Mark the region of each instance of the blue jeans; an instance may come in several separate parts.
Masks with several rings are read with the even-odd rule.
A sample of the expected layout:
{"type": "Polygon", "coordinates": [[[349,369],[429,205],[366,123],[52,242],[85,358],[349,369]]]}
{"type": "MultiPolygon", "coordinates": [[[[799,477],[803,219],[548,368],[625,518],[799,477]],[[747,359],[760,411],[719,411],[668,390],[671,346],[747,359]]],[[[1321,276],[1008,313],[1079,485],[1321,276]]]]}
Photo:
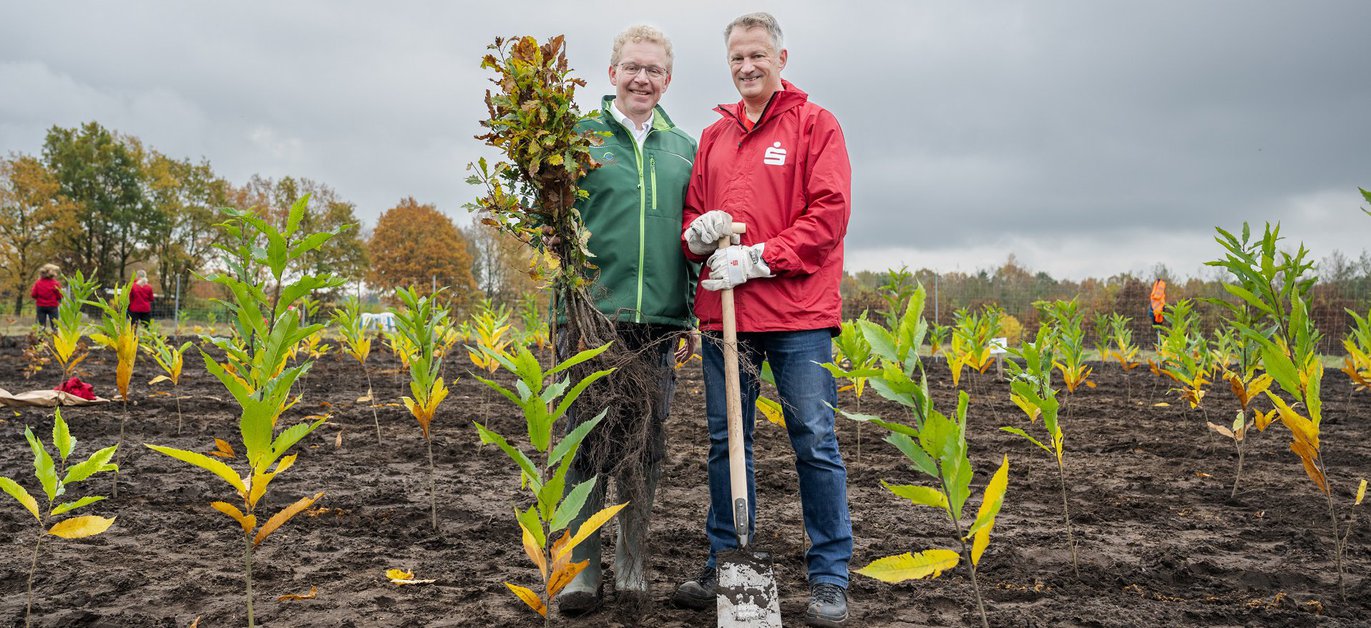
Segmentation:
{"type": "MultiPolygon", "coordinates": [[[[828,583],[846,588],[849,581],[848,566],[853,547],[850,515],[846,492],[846,470],[838,449],[834,425],[837,400],[836,384],[830,373],[818,365],[832,360],[831,335],[826,329],[809,331],[739,333],[739,359],[750,522],[756,527],[753,451],[753,431],[759,382],[756,376],[764,359],[769,362],[778,387],[791,444],[795,453],[804,523],[812,544],[806,555],[808,579],[811,584],[828,583]]],[[[705,528],[712,547],[707,565],[715,566],[717,552],[737,548],[729,475],[727,419],[721,335],[707,334],[702,348],[710,447],[708,467],[711,502],[705,528]]]]}

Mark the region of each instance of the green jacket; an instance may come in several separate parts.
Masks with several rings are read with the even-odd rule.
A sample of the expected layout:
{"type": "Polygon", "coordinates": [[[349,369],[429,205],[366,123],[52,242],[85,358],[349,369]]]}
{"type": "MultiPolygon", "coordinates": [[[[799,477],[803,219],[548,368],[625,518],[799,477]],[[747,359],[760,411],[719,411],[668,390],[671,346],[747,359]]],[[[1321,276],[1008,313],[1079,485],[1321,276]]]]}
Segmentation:
{"type": "Polygon", "coordinates": [[[693,325],[692,302],[699,265],[685,260],[680,244],[683,204],[697,146],[696,141],[675,126],[660,106],[656,108],[651,128],[640,151],[630,132],[619,123],[612,108],[614,96],[605,96],[599,116],[583,119],[578,128],[605,133],[602,144],[591,148],[591,156],[602,166],[590,172],[579,185],[590,194],[576,205],[591,234],[587,244],[599,273],[590,290],[598,309],[613,320],[688,328],[693,325]]]}

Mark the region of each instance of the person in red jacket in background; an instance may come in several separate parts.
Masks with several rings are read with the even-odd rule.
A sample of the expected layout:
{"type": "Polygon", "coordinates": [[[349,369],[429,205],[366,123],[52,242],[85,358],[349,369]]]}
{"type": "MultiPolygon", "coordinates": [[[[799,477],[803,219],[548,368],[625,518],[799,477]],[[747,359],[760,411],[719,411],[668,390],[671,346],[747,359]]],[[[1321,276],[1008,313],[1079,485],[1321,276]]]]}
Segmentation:
{"type": "Polygon", "coordinates": [[[755,504],[752,449],[759,366],[766,359],[775,377],[796,462],[804,525],[812,544],[805,556],[811,596],[805,618],[811,626],[841,626],[849,616],[846,596],[853,543],[845,470],[835,432],[836,382],[820,364],[832,361],[832,338],[842,326],[840,286],[843,270],[843,243],[850,214],[851,170],[842,130],[833,114],[809,100],[807,94],[779,76],[789,57],[776,19],[765,12],[739,16],[724,31],[732,79],[742,100],[715,108],[722,118],[703,131],[689,184],[683,218],[682,246],[691,261],[709,261],[696,292],[695,312],[707,337],[702,349],[709,437],[708,471],[711,503],[705,524],[711,552],[699,576],[680,585],[672,598],[676,605],[700,609],[715,606],[716,554],[737,546],[728,469],[728,446],[719,289],[733,289],[736,307],[749,509],[755,504]],[[747,226],[738,246],[716,249],[734,220],[747,226]]]}
{"type": "Polygon", "coordinates": [[[58,267],[52,264],[46,264],[39,269],[39,277],[35,282],[31,290],[31,296],[36,304],[37,326],[46,326],[55,331],[59,304],[63,296],[61,286],[57,279],[59,271],[58,267]]]}
{"type": "Polygon", "coordinates": [[[152,303],[154,299],[154,292],[148,282],[146,271],[140,270],[137,273],[137,278],[130,292],[129,309],[129,316],[136,323],[146,326],[150,324],[152,303]]]}

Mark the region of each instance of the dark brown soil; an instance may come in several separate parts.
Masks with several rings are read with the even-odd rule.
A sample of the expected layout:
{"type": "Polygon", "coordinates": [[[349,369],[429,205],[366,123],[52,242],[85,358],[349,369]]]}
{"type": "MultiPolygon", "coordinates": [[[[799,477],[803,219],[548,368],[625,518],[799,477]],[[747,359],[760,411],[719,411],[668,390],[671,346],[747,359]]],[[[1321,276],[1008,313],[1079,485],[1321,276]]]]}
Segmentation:
{"type": "MultiPolygon", "coordinates": [[[[1240,493],[1229,500],[1236,458],[1232,444],[1206,432],[1201,413],[1184,409],[1142,368],[1125,378],[1115,365],[1096,365],[1099,387],[1069,398],[1071,418],[1065,423],[1069,496],[1080,553],[1080,577],[1074,576],[1066,541],[1056,467],[1046,453],[998,427],[1025,422],[994,375],[972,377],[969,429],[978,492],[1004,453],[1011,459],[1009,491],[978,576],[994,626],[1362,626],[1371,615],[1369,522],[1357,522],[1345,560],[1347,603],[1338,598],[1326,502],[1289,449],[1289,432],[1279,425],[1253,436],[1240,493]]],[[[356,363],[330,355],[315,366],[303,384],[304,400],[282,420],[289,425],[310,414],[331,413],[328,424],[302,443],[298,464],[271,486],[266,513],[322,489],[324,511],[294,519],[259,548],[255,572],[257,620],[272,626],[500,626],[541,624],[500,582],[535,585],[536,574],[521,549],[512,511],[519,492],[513,465],[495,447],[480,448],[471,421],[480,420],[514,438],[523,427],[510,404],[462,372],[434,425],[441,531],[430,528],[426,452],[418,426],[398,402],[402,390],[394,359],[383,353],[372,362],[384,442],[377,444],[369,408],[354,402],[367,388],[356,363]],[[382,573],[401,566],[436,584],[396,588],[382,573]],[[276,597],[313,588],[319,596],[308,601],[278,602],[276,597]]],[[[194,358],[189,360],[182,388],[185,432],[177,437],[174,400],[148,394],[154,364],[138,363],[117,496],[88,508],[119,521],[102,537],[44,543],[34,605],[37,626],[186,626],[199,617],[201,626],[244,625],[241,536],[234,523],[207,505],[233,496],[221,479],[141,447],[144,442],[207,451],[216,437],[236,438],[236,406],[194,358]]],[[[683,368],[669,431],[669,459],[655,512],[652,596],[656,604],[641,623],[652,627],[713,625],[713,613],[671,609],[666,602],[678,580],[696,573],[707,552],[702,526],[707,499],[704,460],[707,441],[698,361],[683,368]]],[[[879,481],[920,482],[879,430],[865,426],[858,461],[855,423],[840,419],[839,434],[847,461],[856,546],[853,569],[885,555],[957,544],[944,515],[894,498],[879,481]]],[[[781,429],[758,425],[758,545],[773,552],[785,622],[801,626],[807,593],[793,456],[781,429]]],[[[888,585],[855,575],[850,592],[854,626],[957,626],[979,624],[968,574],[961,567],[934,580],[888,585]]],[[[1371,394],[1351,395],[1346,377],[1331,370],[1325,380],[1323,447],[1344,526],[1358,479],[1371,475],[1371,394]]],[[[0,614],[10,625],[23,625],[24,587],[36,526],[13,501],[1,496],[0,531],[7,545],[0,567],[0,614]]],[[[39,492],[22,432],[27,423],[48,440],[51,411],[5,409],[0,417],[0,472],[39,492]]],[[[116,405],[64,410],[83,455],[117,441],[123,411],[116,405]]],[[[50,371],[26,383],[18,349],[0,348],[0,386],[13,392],[56,384],[50,371]]],[[[96,354],[85,376],[103,396],[112,396],[112,355],[96,354]]],[[[943,362],[932,359],[929,374],[939,407],[950,408],[953,393],[943,362]]],[[[1230,392],[1216,387],[1204,402],[1211,417],[1232,417],[1235,406],[1230,392]]],[[[564,625],[620,625],[612,592],[604,610],[564,625]]],[[[861,411],[899,417],[901,413],[869,389],[861,411]]],[[[111,478],[102,475],[75,492],[109,494],[111,478]]],[[[454,357],[449,374],[468,366],[454,357]]]]}

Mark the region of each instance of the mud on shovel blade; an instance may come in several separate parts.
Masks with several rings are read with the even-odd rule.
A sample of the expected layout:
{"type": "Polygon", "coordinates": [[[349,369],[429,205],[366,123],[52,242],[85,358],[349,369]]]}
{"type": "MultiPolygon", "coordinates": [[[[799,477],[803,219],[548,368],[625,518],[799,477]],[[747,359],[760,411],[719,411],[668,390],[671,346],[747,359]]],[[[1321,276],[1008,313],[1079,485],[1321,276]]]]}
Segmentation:
{"type": "MultiPolygon", "coordinates": [[[[723,348],[728,426],[730,487],[733,498],[734,525],[738,535],[738,549],[719,553],[716,558],[717,570],[717,620],[719,628],[744,627],[780,628],[781,624],[779,601],[769,553],[755,551],[751,546],[748,532],[750,525],[744,442],[742,431],[742,414],[736,322],[733,290],[720,290],[722,306],[723,348]]],[[[727,236],[719,240],[719,249],[730,247],[732,238],[727,236]]],[[[742,223],[733,223],[732,232],[741,235],[746,230],[742,223]]]]}

